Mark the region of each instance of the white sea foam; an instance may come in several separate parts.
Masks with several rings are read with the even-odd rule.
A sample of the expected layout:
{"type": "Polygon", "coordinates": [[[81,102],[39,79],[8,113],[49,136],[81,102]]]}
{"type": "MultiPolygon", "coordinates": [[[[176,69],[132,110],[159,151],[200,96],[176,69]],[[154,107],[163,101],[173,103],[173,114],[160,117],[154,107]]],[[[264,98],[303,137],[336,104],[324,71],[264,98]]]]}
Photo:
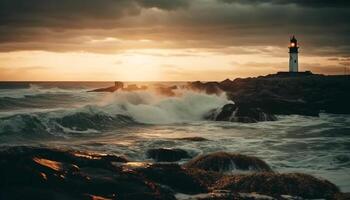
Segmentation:
{"type": "Polygon", "coordinates": [[[159,124],[176,123],[178,122],[195,121],[202,119],[204,114],[205,114],[211,110],[218,108],[230,102],[226,97],[225,94],[219,96],[183,90],[178,90],[176,93],[177,95],[173,97],[159,95],[155,92],[151,91],[123,92],[113,93],[102,98],[100,102],[96,104],[100,106],[99,108],[111,114],[121,114],[129,116],[141,123],[159,124]]]}

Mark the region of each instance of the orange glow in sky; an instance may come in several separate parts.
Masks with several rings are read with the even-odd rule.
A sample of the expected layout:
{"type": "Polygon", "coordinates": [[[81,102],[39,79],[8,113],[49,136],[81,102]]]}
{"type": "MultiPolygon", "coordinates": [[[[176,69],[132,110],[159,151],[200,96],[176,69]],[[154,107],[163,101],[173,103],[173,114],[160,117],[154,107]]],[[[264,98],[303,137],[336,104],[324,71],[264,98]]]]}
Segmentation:
{"type": "MultiPolygon", "coordinates": [[[[260,47],[256,47],[251,53],[243,54],[230,54],[198,49],[179,50],[163,49],[144,49],[132,50],[114,54],[107,54],[76,52],[21,51],[4,53],[0,53],[0,80],[5,81],[15,80],[18,81],[111,81],[115,80],[126,81],[178,81],[201,80],[222,80],[228,78],[255,76],[286,70],[288,65],[288,52],[284,49],[270,47],[272,51],[277,51],[276,55],[264,54],[260,47]]],[[[301,54],[300,60],[301,66],[301,70],[312,70],[323,74],[322,67],[314,63],[315,60],[320,61],[326,66],[336,64],[335,61],[331,61],[326,57],[305,57],[301,54]]],[[[338,73],[331,71],[327,73],[338,73]]]]}
{"type": "Polygon", "coordinates": [[[161,81],[222,80],[228,78],[259,76],[288,70],[288,47],[299,45],[290,43],[290,36],[295,35],[301,43],[299,65],[301,71],[310,70],[315,73],[330,74],[343,74],[344,68],[350,64],[348,18],[349,8],[334,1],[323,3],[300,1],[253,1],[218,0],[190,0],[148,1],[144,0],[102,1],[95,0],[89,1],[51,0],[29,3],[25,0],[12,0],[0,5],[0,81],[161,81]]]}

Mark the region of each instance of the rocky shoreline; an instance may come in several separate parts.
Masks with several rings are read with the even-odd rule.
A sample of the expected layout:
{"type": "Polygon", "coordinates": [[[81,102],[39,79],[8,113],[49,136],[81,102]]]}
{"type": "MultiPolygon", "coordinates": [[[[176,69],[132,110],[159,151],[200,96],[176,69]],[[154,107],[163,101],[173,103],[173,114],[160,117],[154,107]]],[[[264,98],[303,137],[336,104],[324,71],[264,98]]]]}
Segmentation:
{"type": "MultiPolygon", "coordinates": [[[[348,105],[350,101],[350,76],[328,76],[309,73],[280,73],[252,78],[238,78],[233,80],[227,79],[221,82],[199,82],[201,81],[190,82],[185,85],[179,86],[175,85],[171,86],[158,86],[154,88],[158,94],[168,96],[176,96],[175,90],[180,89],[192,90],[202,92],[209,94],[217,94],[226,93],[228,99],[234,102],[224,105],[223,107],[212,110],[203,116],[203,120],[223,121],[250,123],[265,121],[277,121],[276,115],[298,115],[318,117],[320,113],[341,114],[350,114],[350,106],[348,105]]],[[[123,82],[116,82],[114,86],[96,89],[88,92],[110,92],[147,90],[146,85],[140,88],[136,85],[125,87],[123,82]]]]}
{"type": "Polygon", "coordinates": [[[265,76],[261,76],[253,78],[239,78],[232,80],[227,79],[221,82],[201,82],[197,81],[188,83],[187,88],[199,91],[203,91],[209,94],[217,94],[225,92],[230,100],[234,101],[238,107],[246,107],[254,109],[260,109],[264,112],[269,114],[286,115],[295,114],[309,116],[319,116],[320,112],[336,114],[350,114],[350,108],[349,104],[350,100],[350,76],[328,76],[309,73],[307,74],[300,74],[278,73],[265,76]]]}
{"type": "Polygon", "coordinates": [[[0,199],[79,199],[119,199],[132,200],[163,199],[167,200],[176,199],[188,200],[205,199],[231,200],[237,199],[347,199],[349,195],[340,192],[337,186],[328,181],[305,174],[297,173],[280,173],[273,171],[269,165],[257,157],[224,152],[217,152],[198,156],[190,159],[184,150],[174,149],[150,149],[146,154],[153,158],[155,162],[149,161],[132,161],[122,156],[112,155],[104,155],[86,152],[81,152],[41,147],[24,147],[3,147],[0,152],[0,199]],[[160,158],[172,161],[186,159],[182,165],[176,162],[156,162],[160,158]]]}

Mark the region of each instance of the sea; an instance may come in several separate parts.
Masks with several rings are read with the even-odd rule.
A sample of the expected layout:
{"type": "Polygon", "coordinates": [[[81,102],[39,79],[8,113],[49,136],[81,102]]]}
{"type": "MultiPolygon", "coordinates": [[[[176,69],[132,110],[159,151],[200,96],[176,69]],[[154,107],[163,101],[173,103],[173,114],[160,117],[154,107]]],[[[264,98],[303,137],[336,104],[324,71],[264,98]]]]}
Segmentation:
{"type": "Polygon", "coordinates": [[[161,94],[152,88],[160,86],[182,85],[186,82],[174,82],[126,83],[148,86],[147,90],[107,92],[87,92],[94,89],[111,86],[114,82],[0,82],[0,147],[19,146],[27,146],[55,148],[112,154],[123,155],[134,161],[152,161],[146,158],[145,151],[152,148],[178,148],[186,150],[193,156],[213,152],[224,151],[256,156],[268,163],[276,172],[302,172],[326,179],[334,183],[344,192],[350,192],[350,115],[329,114],[321,113],[319,117],[312,117],[296,115],[277,115],[278,121],[253,123],[221,122],[204,120],[203,116],[210,111],[232,102],[227,98],[225,93],[218,95],[209,95],[204,93],[183,89],[176,89],[174,97],[161,94]],[[208,140],[200,142],[175,139],[184,137],[202,137],[208,140]]]}

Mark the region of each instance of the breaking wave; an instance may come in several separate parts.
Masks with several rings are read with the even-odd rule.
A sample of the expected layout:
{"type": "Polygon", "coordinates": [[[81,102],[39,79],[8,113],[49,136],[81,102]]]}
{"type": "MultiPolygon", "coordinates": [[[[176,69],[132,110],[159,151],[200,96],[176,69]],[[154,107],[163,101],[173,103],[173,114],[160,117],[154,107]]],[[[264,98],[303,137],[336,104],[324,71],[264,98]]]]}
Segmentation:
{"type": "Polygon", "coordinates": [[[229,102],[225,95],[219,96],[193,92],[194,91],[179,90],[174,97],[163,96],[151,91],[143,91],[94,94],[83,92],[79,96],[67,93],[50,93],[44,94],[40,93],[30,96],[23,96],[18,98],[8,97],[0,97],[0,103],[2,107],[17,109],[21,107],[26,108],[43,108],[51,104],[57,107],[57,105],[68,104],[72,106],[54,110],[44,109],[34,112],[21,112],[6,116],[0,117],[0,135],[9,134],[18,134],[25,135],[29,137],[40,134],[61,135],[68,133],[96,133],[117,128],[121,126],[136,124],[163,124],[180,123],[201,120],[206,113],[211,110],[220,107],[229,102]],[[80,107],[76,107],[77,102],[85,102],[80,107]]]}

